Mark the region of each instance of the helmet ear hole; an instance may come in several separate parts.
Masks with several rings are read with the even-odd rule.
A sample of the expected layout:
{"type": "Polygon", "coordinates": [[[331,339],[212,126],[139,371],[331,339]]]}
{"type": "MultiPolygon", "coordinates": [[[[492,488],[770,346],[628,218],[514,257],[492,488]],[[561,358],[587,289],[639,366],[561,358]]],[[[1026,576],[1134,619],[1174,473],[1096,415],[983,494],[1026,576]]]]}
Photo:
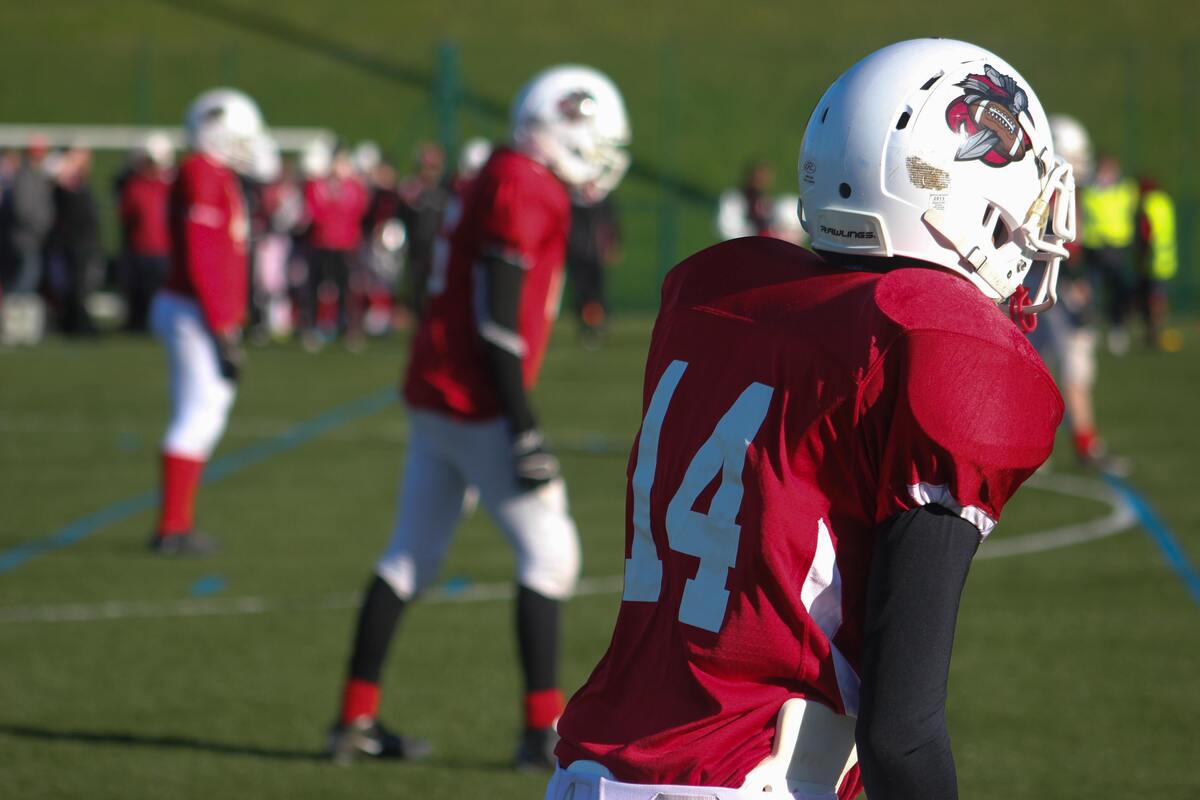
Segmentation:
{"type": "Polygon", "coordinates": [[[994,247],[999,248],[1008,242],[1011,238],[1011,234],[1008,227],[1004,222],[1002,218],[997,220],[992,232],[992,239],[994,247]]]}

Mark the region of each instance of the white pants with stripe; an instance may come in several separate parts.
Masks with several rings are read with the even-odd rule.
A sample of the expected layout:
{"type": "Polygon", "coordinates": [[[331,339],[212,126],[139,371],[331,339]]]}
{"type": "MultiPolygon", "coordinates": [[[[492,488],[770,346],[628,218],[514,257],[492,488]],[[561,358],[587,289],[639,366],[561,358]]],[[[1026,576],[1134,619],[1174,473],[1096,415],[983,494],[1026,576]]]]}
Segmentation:
{"type": "Polygon", "coordinates": [[[565,599],[573,592],[580,568],[580,550],[576,528],[568,512],[565,485],[560,478],[535,491],[521,491],[516,483],[508,425],[503,418],[470,422],[427,410],[409,409],[410,441],[400,487],[393,537],[375,569],[401,598],[409,599],[434,582],[472,488],[515,552],[517,582],[551,599],[565,599]]]}
{"type": "Polygon", "coordinates": [[[196,301],[167,291],[159,291],[152,302],[150,313],[150,328],[164,345],[168,357],[170,396],[170,419],[162,445],[164,452],[197,460],[207,460],[224,431],[236,393],[236,385],[221,375],[216,345],[204,322],[201,311],[196,301]]]}

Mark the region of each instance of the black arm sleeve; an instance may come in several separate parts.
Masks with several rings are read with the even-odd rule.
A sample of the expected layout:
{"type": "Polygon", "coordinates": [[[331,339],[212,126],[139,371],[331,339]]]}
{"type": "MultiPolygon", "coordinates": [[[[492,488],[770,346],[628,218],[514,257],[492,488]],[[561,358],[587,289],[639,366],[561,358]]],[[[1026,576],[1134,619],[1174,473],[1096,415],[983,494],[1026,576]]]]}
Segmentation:
{"type": "Polygon", "coordinates": [[[518,333],[518,314],[521,289],[525,274],[523,267],[494,254],[485,254],[475,266],[474,280],[476,329],[480,337],[484,356],[514,436],[534,428],[536,424],[524,386],[522,365],[526,344],[518,333]]]}
{"type": "Polygon", "coordinates": [[[980,541],[976,527],[941,507],[930,505],[896,516],[880,527],[869,579],[864,649],[862,658],[860,712],[855,733],[864,785],[870,800],[953,800],[958,797],[956,772],[945,717],[948,673],[960,598],[969,567],[980,541]]]}

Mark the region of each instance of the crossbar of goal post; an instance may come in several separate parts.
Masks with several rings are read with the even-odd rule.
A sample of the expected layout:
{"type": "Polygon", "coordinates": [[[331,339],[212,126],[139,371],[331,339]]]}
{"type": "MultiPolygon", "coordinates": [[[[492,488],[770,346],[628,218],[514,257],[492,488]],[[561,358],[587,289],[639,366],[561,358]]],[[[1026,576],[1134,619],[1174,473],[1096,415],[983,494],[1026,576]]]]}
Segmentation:
{"type": "MultiPolygon", "coordinates": [[[[39,140],[51,148],[82,146],[95,150],[129,150],[142,144],[150,134],[160,132],[167,135],[176,149],[181,149],[184,141],[182,128],[166,126],[10,123],[0,125],[0,147],[25,148],[34,140],[39,140]]],[[[271,127],[270,132],[283,152],[299,152],[315,141],[323,141],[332,144],[336,137],[332,130],[315,127],[271,127]]]]}

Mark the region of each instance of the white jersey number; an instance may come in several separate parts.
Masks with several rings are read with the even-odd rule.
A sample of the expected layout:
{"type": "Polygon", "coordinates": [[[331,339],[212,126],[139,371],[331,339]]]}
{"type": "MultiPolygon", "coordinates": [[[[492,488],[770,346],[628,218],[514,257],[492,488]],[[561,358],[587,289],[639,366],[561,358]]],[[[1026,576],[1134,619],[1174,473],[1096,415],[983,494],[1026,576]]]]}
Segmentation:
{"type": "MultiPolygon", "coordinates": [[[[764,421],[774,389],[757,381],[746,388],[718,422],[711,435],[694,456],[668,506],[666,516],[666,536],[672,550],[700,558],[696,575],[686,582],[678,617],[683,623],[714,632],[721,630],[730,594],[725,587],[729,570],[735,567],[741,528],[735,521],[743,499],[742,474],[749,442],[753,439],[764,421]],[[719,473],[722,479],[706,514],[691,510],[697,498],[719,473]]],[[[633,517],[634,533],[630,558],[626,560],[624,601],[657,602],[661,593],[662,565],[657,556],[650,524],[650,495],[655,477],[660,432],[665,414],[688,363],[675,359],[664,372],[652,396],[639,437],[638,456],[633,477],[633,517]]]]}

